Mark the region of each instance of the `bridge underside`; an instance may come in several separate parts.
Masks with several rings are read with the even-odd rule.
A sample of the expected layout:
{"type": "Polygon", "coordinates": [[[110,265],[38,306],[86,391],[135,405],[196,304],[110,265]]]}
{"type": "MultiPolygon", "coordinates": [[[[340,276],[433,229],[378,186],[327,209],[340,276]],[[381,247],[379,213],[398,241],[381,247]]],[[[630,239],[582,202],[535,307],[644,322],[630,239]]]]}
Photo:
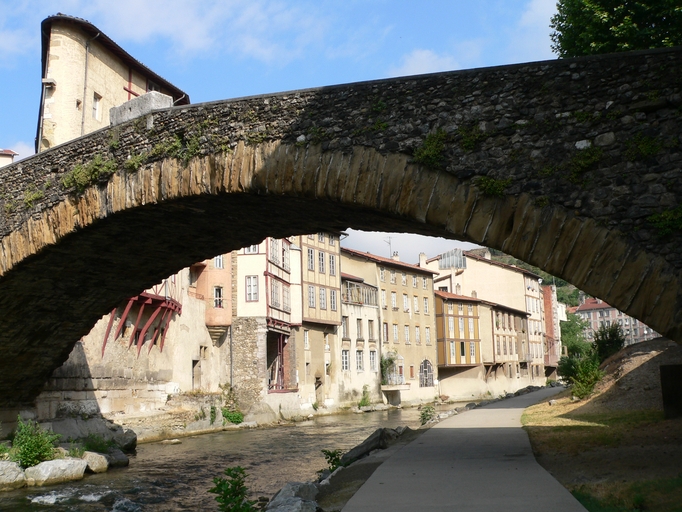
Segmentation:
{"type": "Polygon", "coordinates": [[[51,372],[65,361],[75,342],[116,305],[191,263],[274,237],[348,228],[408,232],[470,241],[501,250],[563,278],[678,341],[682,339],[682,231],[668,222],[682,207],[682,120],[682,49],[429,75],[172,109],[85,137],[3,169],[0,178],[2,210],[0,251],[0,407],[32,401],[51,372]],[[89,172],[92,184],[77,191],[64,179],[76,170],[89,172]]]}

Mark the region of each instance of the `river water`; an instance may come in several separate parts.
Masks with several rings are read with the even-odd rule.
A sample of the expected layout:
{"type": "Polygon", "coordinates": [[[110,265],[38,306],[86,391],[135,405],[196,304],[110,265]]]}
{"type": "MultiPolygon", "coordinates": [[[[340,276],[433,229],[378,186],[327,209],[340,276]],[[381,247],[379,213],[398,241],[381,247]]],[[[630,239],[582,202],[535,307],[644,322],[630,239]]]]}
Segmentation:
{"type": "Polygon", "coordinates": [[[317,417],[313,420],[275,428],[229,431],[186,438],[178,445],[166,445],[158,443],[140,445],[128,468],[114,469],[100,475],[88,475],[79,482],[48,487],[33,487],[0,494],[0,512],[48,511],[52,512],[81,511],[90,512],[205,511],[218,510],[214,495],[207,492],[213,485],[212,478],[221,475],[226,467],[238,465],[244,467],[249,475],[246,482],[255,499],[259,496],[272,497],[286,482],[314,480],[317,470],[327,467],[321,449],[340,449],[346,451],[360,443],[378,427],[419,426],[419,411],[415,409],[394,409],[390,411],[317,417]]]}

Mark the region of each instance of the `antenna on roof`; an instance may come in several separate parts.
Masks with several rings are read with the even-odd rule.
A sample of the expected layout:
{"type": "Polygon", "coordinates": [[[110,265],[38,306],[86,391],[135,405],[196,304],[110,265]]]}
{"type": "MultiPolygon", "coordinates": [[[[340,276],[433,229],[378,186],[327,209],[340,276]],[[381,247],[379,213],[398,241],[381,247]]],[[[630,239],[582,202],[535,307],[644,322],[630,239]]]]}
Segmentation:
{"type": "Polygon", "coordinates": [[[389,257],[391,257],[393,256],[392,245],[391,240],[392,242],[393,237],[389,236],[383,240],[383,241],[389,245],[389,257]]]}

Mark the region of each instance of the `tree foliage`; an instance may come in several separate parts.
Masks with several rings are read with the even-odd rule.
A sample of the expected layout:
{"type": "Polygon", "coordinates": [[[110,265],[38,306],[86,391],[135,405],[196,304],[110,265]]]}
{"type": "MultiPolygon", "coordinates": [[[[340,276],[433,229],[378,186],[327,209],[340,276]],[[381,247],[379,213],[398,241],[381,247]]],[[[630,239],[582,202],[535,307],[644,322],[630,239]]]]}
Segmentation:
{"type": "Polygon", "coordinates": [[[625,343],[625,337],[620,324],[614,323],[609,326],[602,325],[594,335],[594,341],[599,361],[602,362],[615,353],[622,349],[625,343]]]}
{"type": "Polygon", "coordinates": [[[551,35],[553,51],[563,58],[635,50],[639,50],[682,45],[682,1],[678,0],[558,0],[557,5],[558,13],[552,17],[550,27],[554,30],[551,35]]]}
{"type": "Polygon", "coordinates": [[[217,495],[215,499],[219,504],[220,511],[225,512],[254,512],[257,510],[255,506],[256,502],[248,499],[248,489],[245,484],[245,480],[248,475],[243,468],[239,466],[229,467],[223,471],[228,478],[214,477],[213,480],[215,486],[208,491],[217,495]]]}
{"type": "Polygon", "coordinates": [[[566,348],[569,356],[578,356],[587,354],[591,350],[592,346],[585,338],[584,333],[584,329],[589,325],[576,314],[567,313],[567,321],[560,321],[561,337],[562,343],[566,348]]]}

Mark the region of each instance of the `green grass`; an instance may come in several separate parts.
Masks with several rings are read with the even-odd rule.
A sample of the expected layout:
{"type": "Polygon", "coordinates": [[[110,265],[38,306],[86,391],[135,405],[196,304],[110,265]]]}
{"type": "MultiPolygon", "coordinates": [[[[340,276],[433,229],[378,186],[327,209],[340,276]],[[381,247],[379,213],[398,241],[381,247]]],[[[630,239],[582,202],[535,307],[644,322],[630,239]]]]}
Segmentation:
{"type": "Polygon", "coordinates": [[[664,479],[656,479],[633,482],[626,482],[612,485],[607,488],[602,485],[584,485],[571,492],[589,512],[682,512],[682,473],[676,477],[664,479]]]}

